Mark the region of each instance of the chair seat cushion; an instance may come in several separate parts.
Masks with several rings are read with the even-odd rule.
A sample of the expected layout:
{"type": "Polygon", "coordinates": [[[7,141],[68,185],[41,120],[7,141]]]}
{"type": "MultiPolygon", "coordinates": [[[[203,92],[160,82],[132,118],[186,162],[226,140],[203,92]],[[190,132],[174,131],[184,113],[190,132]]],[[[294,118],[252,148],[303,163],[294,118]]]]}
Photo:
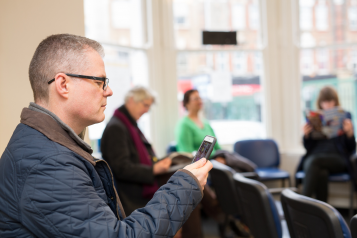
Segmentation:
{"type": "Polygon", "coordinates": [[[257,167],[256,172],[259,176],[261,180],[269,180],[282,179],[286,179],[290,177],[289,173],[287,171],[281,170],[278,168],[258,168],[257,167]]]}
{"type": "MultiPolygon", "coordinates": [[[[337,173],[335,174],[331,174],[329,177],[329,181],[336,182],[345,182],[350,181],[350,175],[347,173],[337,173]]],[[[297,180],[298,179],[303,179],[305,176],[305,172],[303,171],[298,171],[295,176],[297,180]]]]}

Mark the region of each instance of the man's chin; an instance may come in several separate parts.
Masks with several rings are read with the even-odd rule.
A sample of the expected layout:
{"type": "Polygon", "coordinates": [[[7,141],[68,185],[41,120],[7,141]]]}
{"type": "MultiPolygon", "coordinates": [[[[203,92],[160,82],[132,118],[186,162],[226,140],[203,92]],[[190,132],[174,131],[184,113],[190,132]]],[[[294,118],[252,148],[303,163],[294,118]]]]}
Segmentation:
{"type": "Polygon", "coordinates": [[[90,125],[92,125],[100,123],[104,121],[105,117],[105,115],[101,116],[103,117],[97,118],[95,119],[90,121],[90,125]]]}

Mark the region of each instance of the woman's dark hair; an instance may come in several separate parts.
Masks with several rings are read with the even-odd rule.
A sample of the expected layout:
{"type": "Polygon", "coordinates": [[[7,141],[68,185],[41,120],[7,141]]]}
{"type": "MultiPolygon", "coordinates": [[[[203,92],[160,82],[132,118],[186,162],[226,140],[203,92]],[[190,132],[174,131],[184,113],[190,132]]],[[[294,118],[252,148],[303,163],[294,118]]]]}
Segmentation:
{"type": "Polygon", "coordinates": [[[191,89],[187,91],[186,91],[184,95],[183,102],[183,106],[187,109],[186,105],[189,103],[190,98],[191,94],[195,93],[193,92],[199,92],[195,89],[191,89]]]}
{"type": "Polygon", "coordinates": [[[335,106],[340,106],[339,98],[337,92],[333,87],[329,86],[324,86],[320,91],[317,102],[317,108],[322,109],[321,104],[322,102],[327,101],[335,101],[335,106]]]}

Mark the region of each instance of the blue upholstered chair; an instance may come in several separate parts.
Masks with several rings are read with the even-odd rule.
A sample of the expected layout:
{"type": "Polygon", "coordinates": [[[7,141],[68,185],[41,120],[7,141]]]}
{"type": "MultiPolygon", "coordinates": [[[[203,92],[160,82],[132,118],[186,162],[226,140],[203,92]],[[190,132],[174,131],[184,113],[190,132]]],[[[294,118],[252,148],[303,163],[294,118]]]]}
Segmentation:
{"type": "Polygon", "coordinates": [[[223,225],[220,230],[221,236],[226,237],[225,229],[228,225],[229,221],[229,216],[240,217],[242,212],[239,202],[238,197],[237,191],[234,184],[233,176],[234,170],[227,166],[216,161],[212,161],[213,168],[210,172],[210,178],[212,187],[215,189],[216,196],[222,210],[225,214],[225,220],[223,225]]]}
{"type": "Polygon", "coordinates": [[[173,152],[177,152],[177,145],[175,141],[171,141],[166,150],[166,153],[169,154],[173,152]]]}
{"type": "Polygon", "coordinates": [[[239,203],[241,204],[242,214],[242,218],[243,220],[249,228],[252,234],[256,238],[282,238],[282,227],[279,214],[274,200],[272,196],[264,184],[263,184],[258,181],[246,178],[241,175],[237,173],[233,176],[237,190],[239,203]]]}
{"type": "Polygon", "coordinates": [[[256,140],[245,140],[239,141],[234,144],[234,151],[239,154],[255,163],[258,167],[256,171],[262,181],[273,180],[282,180],[285,186],[285,180],[289,180],[289,186],[291,186],[290,178],[290,174],[286,171],[279,169],[280,161],[280,156],[279,152],[278,147],[275,141],[270,139],[258,139],[256,140]]]}
{"type": "Polygon", "coordinates": [[[289,189],[285,189],[281,195],[281,200],[285,216],[288,226],[291,238],[298,238],[302,237],[307,238],[314,238],[318,237],[331,238],[351,238],[351,234],[348,226],[343,218],[337,210],[328,204],[315,199],[298,194],[289,189]]]}

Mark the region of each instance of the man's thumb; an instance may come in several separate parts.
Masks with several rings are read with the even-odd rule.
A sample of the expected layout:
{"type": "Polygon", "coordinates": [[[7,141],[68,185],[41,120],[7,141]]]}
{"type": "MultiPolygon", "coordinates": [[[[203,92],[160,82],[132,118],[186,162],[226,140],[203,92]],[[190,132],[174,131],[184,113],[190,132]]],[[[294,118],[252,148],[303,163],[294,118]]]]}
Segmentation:
{"type": "Polygon", "coordinates": [[[208,161],[204,158],[203,158],[198,161],[196,161],[196,162],[186,166],[185,166],[184,170],[185,169],[189,170],[196,169],[203,167],[206,163],[208,161]]]}

